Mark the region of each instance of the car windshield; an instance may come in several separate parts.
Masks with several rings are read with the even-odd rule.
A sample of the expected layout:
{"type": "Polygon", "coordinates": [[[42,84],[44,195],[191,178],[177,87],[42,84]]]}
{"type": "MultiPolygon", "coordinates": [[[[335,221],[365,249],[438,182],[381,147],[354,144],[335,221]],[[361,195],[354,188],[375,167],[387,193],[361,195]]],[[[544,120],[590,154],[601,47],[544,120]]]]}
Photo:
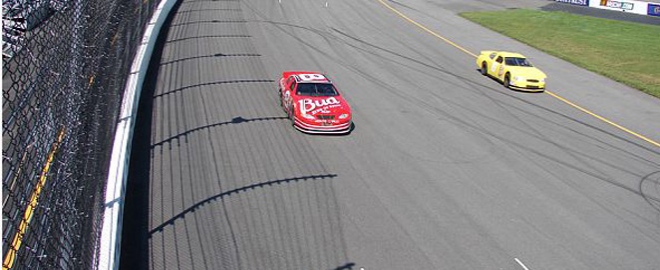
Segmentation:
{"type": "Polygon", "coordinates": [[[297,89],[297,95],[306,96],[335,96],[339,94],[337,92],[331,83],[299,83],[297,89]]]}
{"type": "Polygon", "coordinates": [[[505,59],[505,64],[509,66],[515,66],[532,67],[532,65],[526,58],[516,57],[508,57],[506,58],[505,59]]]}

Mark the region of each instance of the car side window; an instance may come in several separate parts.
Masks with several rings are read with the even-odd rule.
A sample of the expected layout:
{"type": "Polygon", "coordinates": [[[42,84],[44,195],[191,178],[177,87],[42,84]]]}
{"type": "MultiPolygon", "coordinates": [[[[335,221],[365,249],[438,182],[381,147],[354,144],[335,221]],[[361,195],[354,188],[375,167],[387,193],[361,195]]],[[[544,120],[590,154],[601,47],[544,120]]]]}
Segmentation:
{"type": "Polygon", "coordinates": [[[294,78],[295,77],[291,76],[287,79],[286,85],[291,85],[292,81],[293,83],[294,78]]]}
{"type": "Polygon", "coordinates": [[[496,62],[501,63],[503,62],[503,57],[501,56],[499,56],[496,61],[496,62]]]}
{"type": "Polygon", "coordinates": [[[489,56],[490,59],[494,59],[497,54],[498,53],[491,53],[489,56]]]}
{"type": "Polygon", "coordinates": [[[295,81],[291,83],[290,85],[290,89],[293,93],[296,87],[296,83],[295,81]]]}

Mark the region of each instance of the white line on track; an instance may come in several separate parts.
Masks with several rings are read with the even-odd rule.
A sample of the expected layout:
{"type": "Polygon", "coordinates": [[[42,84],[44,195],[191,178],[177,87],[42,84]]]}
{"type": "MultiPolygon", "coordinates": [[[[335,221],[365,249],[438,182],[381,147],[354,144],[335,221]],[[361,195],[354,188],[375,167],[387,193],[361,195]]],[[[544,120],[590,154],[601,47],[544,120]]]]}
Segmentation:
{"type": "Polygon", "coordinates": [[[526,267],[524,263],[523,265],[523,262],[517,258],[514,258],[517,263],[525,270],[529,270],[530,269],[526,267]]]}

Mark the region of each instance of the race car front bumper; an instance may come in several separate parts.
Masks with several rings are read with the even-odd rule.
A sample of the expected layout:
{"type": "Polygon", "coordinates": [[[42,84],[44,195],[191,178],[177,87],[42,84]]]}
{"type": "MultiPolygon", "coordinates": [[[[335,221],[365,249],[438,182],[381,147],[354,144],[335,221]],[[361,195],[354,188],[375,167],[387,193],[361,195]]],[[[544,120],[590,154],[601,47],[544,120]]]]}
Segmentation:
{"type": "Polygon", "coordinates": [[[509,83],[509,87],[516,90],[532,92],[543,92],[545,89],[546,85],[544,81],[538,80],[528,80],[522,79],[518,81],[514,80],[513,80],[509,83]]]}
{"type": "Polygon", "coordinates": [[[516,90],[530,92],[541,92],[545,91],[545,87],[541,88],[536,86],[523,86],[525,87],[517,86],[512,84],[508,86],[510,87],[509,88],[516,90]]]}
{"type": "Polygon", "coordinates": [[[297,117],[294,122],[294,127],[300,131],[305,133],[316,134],[347,134],[351,132],[353,127],[352,120],[337,124],[326,122],[322,122],[308,123],[300,121],[297,117]]]}

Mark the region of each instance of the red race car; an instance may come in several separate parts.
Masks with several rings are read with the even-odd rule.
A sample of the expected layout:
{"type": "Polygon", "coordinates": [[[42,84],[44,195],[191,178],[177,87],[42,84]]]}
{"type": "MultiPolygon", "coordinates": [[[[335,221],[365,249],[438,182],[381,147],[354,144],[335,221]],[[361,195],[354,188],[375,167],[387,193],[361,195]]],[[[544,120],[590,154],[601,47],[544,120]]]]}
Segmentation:
{"type": "Polygon", "coordinates": [[[325,76],[317,72],[299,71],[285,71],[280,79],[279,94],[282,107],[292,122],[294,127],[299,130],[306,133],[347,134],[352,130],[352,117],[350,107],[329,79],[325,76]]]}

